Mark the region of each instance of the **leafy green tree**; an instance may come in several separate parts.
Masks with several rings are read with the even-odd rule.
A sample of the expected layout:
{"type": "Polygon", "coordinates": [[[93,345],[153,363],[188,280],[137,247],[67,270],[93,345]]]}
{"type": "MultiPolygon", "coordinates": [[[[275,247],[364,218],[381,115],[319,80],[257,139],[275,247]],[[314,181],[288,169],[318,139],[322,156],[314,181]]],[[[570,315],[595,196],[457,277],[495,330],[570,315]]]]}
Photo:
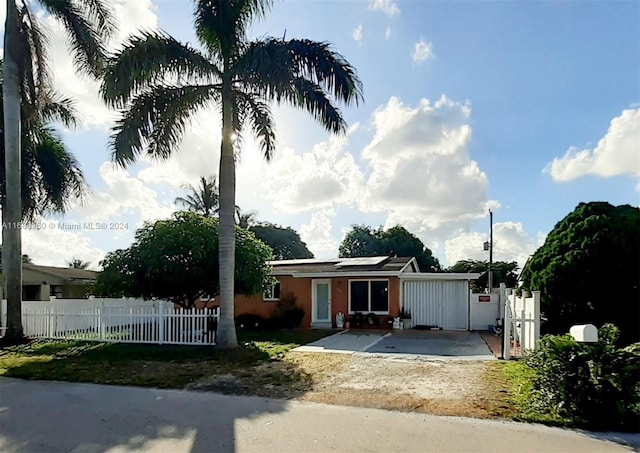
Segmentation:
{"type": "Polygon", "coordinates": [[[196,212],[208,216],[212,216],[218,213],[219,209],[219,200],[218,185],[215,176],[208,177],[210,178],[201,177],[197,186],[194,186],[189,184],[184,187],[191,192],[185,197],[177,197],[174,202],[181,205],[190,211],[196,212]]]}
{"type": "MultiPolygon", "coordinates": [[[[478,280],[471,282],[470,288],[474,291],[484,291],[488,286],[488,275],[489,265],[488,261],[472,260],[460,260],[453,265],[446,269],[446,272],[459,273],[482,273],[478,280]]],[[[517,262],[496,261],[492,263],[493,279],[493,288],[499,287],[500,283],[505,283],[507,288],[516,288],[518,281],[518,266],[517,262]]]]}
{"type": "MultiPolygon", "coordinates": [[[[19,224],[23,218],[22,197],[22,162],[28,154],[23,155],[22,146],[26,126],[21,124],[25,106],[37,111],[42,107],[37,101],[43,99],[42,90],[48,90],[50,76],[48,67],[50,60],[47,54],[47,41],[39,21],[39,15],[32,10],[38,5],[61,23],[67,35],[76,66],[83,72],[95,76],[99,75],[104,59],[104,44],[113,29],[110,12],[102,0],[41,0],[34,2],[23,0],[7,0],[7,15],[5,24],[2,98],[3,104],[4,160],[5,172],[3,180],[5,184],[5,197],[2,211],[3,223],[8,226],[19,224]]],[[[16,227],[7,227],[3,229],[4,275],[7,297],[7,328],[3,340],[8,343],[18,341],[23,335],[21,315],[22,274],[20,261],[22,256],[21,229],[16,227]]],[[[40,137],[30,137],[40,143],[49,141],[49,148],[54,148],[59,156],[64,149],[58,137],[45,130],[40,137]]]]}
{"type": "Polygon", "coordinates": [[[249,227],[249,230],[254,233],[256,237],[273,249],[274,260],[280,260],[313,258],[314,256],[308,249],[306,245],[295,230],[289,227],[283,227],[268,223],[263,223],[249,227]]]}
{"type": "MultiPolygon", "coordinates": [[[[149,299],[153,297],[169,300],[186,308],[191,308],[202,295],[219,295],[220,285],[218,254],[219,223],[217,219],[190,212],[177,212],[172,219],[148,223],[136,232],[134,243],[129,248],[108,253],[101,263],[103,270],[98,276],[95,289],[96,294],[108,296],[131,296],[149,299]]],[[[263,286],[269,279],[269,269],[266,262],[272,258],[271,250],[250,232],[236,227],[236,256],[237,268],[234,293],[249,295],[262,291],[263,286]]]]}
{"type": "Polygon", "coordinates": [[[251,41],[247,37],[247,31],[253,21],[264,16],[272,5],[272,0],[197,0],[194,19],[197,39],[205,51],[181,43],[165,34],[147,33],[130,39],[108,65],[101,91],[104,99],[112,106],[123,109],[123,115],[116,125],[111,143],[115,162],[124,165],[133,162],[141,152],[155,158],[168,158],[183,135],[188,120],[203,107],[216,104],[222,114],[222,127],[219,177],[220,187],[220,279],[222,304],[218,334],[219,344],[224,347],[237,347],[233,305],[235,241],[234,229],[235,191],[235,164],[242,145],[243,131],[256,136],[265,159],[270,159],[275,149],[275,126],[269,102],[286,103],[307,111],[331,133],[345,133],[346,124],[339,109],[335,105],[336,101],[349,105],[361,100],[361,84],[352,66],[327,43],[308,40],[264,37],[251,41]]]}
{"type": "Polygon", "coordinates": [[[368,226],[360,226],[354,225],[344,238],[339,248],[339,257],[351,257],[393,255],[415,257],[421,272],[441,272],[441,267],[438,259],[433,256],[432,251],[423,244],[421,240],[404,228],[398,225],[385,231],[381,228],[376,230],[368,226]]]}
{"type": "Polygon", "coordinates": [[[566,333],[572,325],[589,323],[600,326],[606,323],[612,323],[619,327],[622,341],[627,342],[638,341],[640,337],[640,234],[640,209],[628,205],[614,206],[605,202],[579,203],[576,209],[555,225],[543,244],[531,258],[522,273],[523,287],[530,290],[540,290],[542,297],[542,313],[546,321],[543,326],[549,333],[566,333]]]}

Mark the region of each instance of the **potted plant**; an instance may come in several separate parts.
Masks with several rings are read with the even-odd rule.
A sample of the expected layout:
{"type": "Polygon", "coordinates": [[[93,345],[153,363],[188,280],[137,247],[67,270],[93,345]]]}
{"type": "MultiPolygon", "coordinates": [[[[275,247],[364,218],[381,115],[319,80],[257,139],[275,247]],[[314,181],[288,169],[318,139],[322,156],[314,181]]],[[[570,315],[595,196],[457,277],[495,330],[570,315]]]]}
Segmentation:
{"type": "Polygon", "coordinates": [[[400,309],[399,316],[403,325],[403,329],[410,329],[411,327],[411,314],[409,310],[403,307],[400,309]]]}

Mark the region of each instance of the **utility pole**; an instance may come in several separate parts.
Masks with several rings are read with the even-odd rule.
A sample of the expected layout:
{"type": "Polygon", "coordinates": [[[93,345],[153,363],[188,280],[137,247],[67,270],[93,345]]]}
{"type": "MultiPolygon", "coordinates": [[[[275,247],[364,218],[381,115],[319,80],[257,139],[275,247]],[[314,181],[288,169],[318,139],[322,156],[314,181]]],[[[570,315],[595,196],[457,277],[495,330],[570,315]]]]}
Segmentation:
{"type": "Polygon", "coordinates": [[[488,279],[488,284],[489,294],[491,294],[493,286],[492,266],[493,260],[493,214],[491,210],[489,210],[490,222],[490,231],[489,252],[489,256],[488,279]]]}

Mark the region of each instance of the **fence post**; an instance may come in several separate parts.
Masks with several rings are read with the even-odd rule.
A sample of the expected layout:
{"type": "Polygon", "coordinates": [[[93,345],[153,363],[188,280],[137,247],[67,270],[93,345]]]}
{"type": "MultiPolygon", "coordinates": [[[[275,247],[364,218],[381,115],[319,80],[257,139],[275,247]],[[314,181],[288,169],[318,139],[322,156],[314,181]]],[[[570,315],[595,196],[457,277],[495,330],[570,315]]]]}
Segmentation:
{"type": "Polygon", "coordinates": [[[101,341],[104,340],[105,336],[105,313],[104,315],[105,307],[105,303],[104,298],[102,301],[101,299],[101,304],[99,314],[99,338],[101,341]]]}
{"type": "Polygon", "coordinates": [[[55,296],[50,296],[50,300],[49,301],[50,303],[47,311],[48,313],[47,319],[48,323],[48,337],[50,338],[54,338],[55,329],[54,325],[55,315],[55,309],[54,304],[55,300],[55,296]]]}
{"type": "Polygon", "coordinates": [[[165,331],[164,308],[164,301],[159,300],[158,302],[157,317],[159,329],[159,344],[163,344],[165,335],[165,331]]]}
{"type": "Polygon", "coordinates": [[[540,291],[532,291],[533,299],[533,324],[534,322],[533,330],[534,334],[533,339],[534,337],[534,342],[533,349],[537,348],[538,341],[540,337],[540,317],[541,295],[540,291]]]}
{"type": "Polygon", "coordinates": [[[523,308],[521,311],[521,319],[520,326],[521,324],[520,333],[520,355],[527,349],[529,344],[528,339],[526,335],[526,311],[525,309],[526,299],[523,299],[523,308]]]}
{"type": "Polygon", "coordinates": [[[503,331],[503,357],[506,361],[510,359],[511,345],[511,309],[510,311],[508,296],[505,300],[504,316],[503,331]]]}

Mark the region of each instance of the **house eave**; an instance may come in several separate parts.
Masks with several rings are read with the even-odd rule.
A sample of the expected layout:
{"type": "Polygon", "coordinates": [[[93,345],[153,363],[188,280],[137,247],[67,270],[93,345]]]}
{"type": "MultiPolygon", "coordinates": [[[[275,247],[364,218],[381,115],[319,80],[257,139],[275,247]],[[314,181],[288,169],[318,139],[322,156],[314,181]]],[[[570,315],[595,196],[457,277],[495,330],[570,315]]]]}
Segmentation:
{"type": "Polygon", "coordinates": [[[275,271],[270,274],[273,276],[290,276],[296,278],[323,278],[346,277],[356,277],[360,278],[377,277],[397,277],[401,274],[398,272],[381,271],[339,272],[309,272],[275,271]]]}
{"type": "Polygon", "coordinates": [[[479,278],[481,274],[479,273],[406,273],[399,276],[400,279],[405,280],[475,280],[479,278]]]}

